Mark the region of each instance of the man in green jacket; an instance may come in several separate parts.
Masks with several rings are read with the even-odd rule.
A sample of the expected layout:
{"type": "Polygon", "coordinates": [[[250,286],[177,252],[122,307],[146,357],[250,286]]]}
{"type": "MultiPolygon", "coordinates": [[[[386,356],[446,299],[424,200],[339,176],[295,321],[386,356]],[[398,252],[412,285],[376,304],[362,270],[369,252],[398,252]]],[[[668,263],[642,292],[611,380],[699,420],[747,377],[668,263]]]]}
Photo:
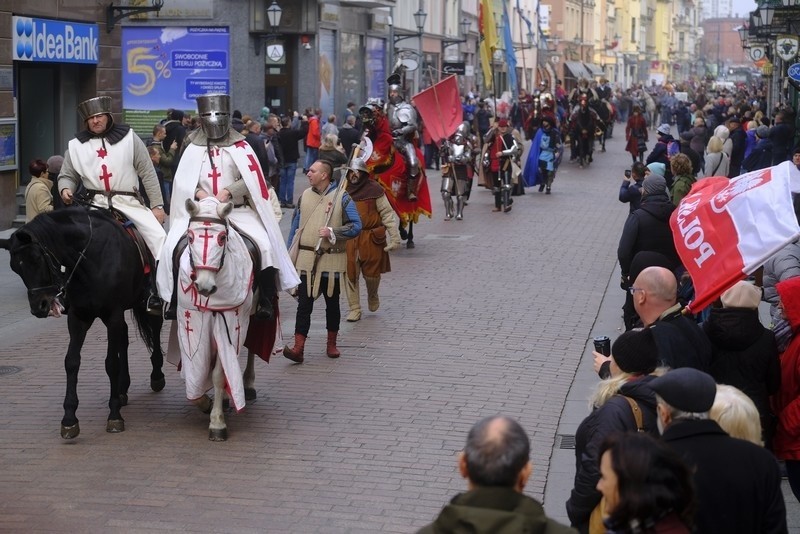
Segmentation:
{"type": "Polygon", "coordinates": [[[474,425],[468,435],[466,445],[458,460],[460,474],[468,481],[468,491],[455,496],[443,509],[434,522],[420,530],[419,534],[459,532],[490,533],[497,534],[523,532],[537,534],[577,533],[577,531],[547,518],[540,503],[522,493],[532,470],[530,458],[530,442],[523,428],[514,420],[500,415],[485,418],[474,425]]]}

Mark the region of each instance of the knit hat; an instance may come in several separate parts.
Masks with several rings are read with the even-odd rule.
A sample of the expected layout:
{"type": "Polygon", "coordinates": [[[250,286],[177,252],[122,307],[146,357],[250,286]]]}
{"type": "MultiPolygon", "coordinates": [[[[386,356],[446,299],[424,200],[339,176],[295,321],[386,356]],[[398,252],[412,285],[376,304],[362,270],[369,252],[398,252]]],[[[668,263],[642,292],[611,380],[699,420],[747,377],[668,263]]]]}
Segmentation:
{"type": "Polygon", "coordinates": [[[650,388],[672,407],[681,411],[695,413],[704,413],[710,410],[716,396],[716,384],[714,379],[706,373],[690,367],[682,367],[671,371],[649,382],[650,388]]]}
{"type": "Polygon", "coordinates": [[[624,372],[635,374],[648,374],[654,371],[658,364],[658,350],[652,332],[648,327],[642,330],[631,330],[623,333],[613,343],[611,353],[615,363],[624,372]]]}
{"type": "Polygon", "coordinates": [[[62,167],[64,159],[63,156],[58,155],[54,155],[47,159],[47,169],[49,174],[54,177],[58,176],[62,167]]]}
{"type": "Polygon", "coordinates": [[[669,135],[671,132],[671,128],[669,124],[665,123],[663,123],[657,128],[657,132],[662,135],[669,135]]]}
{"type": "Polygon", "coordinates": [[[756,136],[761,139],[765,139],[765,138],[769,137],[770,131],[769,127],[768,127],[764,125],[760,125],[756,130],[756,136]]]}
{"type": "Polygon", "coordinates": [[[757,309],[760,303],[762,291],[761,288],[745,281],[739,281],[729,289],[722,294],[720,298],[724,308],[738,308],[757,309]]]}
{"type": "Polygon", "coordinates": [[[652,174],[658,175],[663,177],[665,173],[666,165],[662,162],[653,162],[647,165],[647,169],[649,169],[652,174]]]}
{"type": "Polygon", "coordinates": [[[646,176],[644,180],[642,185],[643,191],[646,195],[662,193],[666,193],[666,181],[664,177],[656,174],[651,174],[646,176]]]}

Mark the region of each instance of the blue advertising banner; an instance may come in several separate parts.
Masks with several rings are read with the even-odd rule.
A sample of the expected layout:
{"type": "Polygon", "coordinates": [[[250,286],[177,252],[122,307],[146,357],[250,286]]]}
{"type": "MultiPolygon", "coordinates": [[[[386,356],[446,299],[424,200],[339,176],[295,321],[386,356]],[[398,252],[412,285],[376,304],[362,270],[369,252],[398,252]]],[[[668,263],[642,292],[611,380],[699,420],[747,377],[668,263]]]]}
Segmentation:
{"type": "Polygon", "coordinates": [[[97,64],[99,56],[98,35],[98,24],[88,24],[18,16],[12,16],[12,59],[16,61],[74,63],[97,64]]]}
{"type": "Polygon", "coordinates": [[[368,98],[386,98],[386,73],[385,69],[386,45],[386,40],[372,37],[367,37],[366,42],[367,53],[366,54],[366,74],[368,82],[368,98]]]}
{"type": "Polygon", "coordinates": [[[211,93],[230,93],[230,36],[228,27],[122,27],[122,55],[123,59],[122,92],[123,119],[142,135],[146,135],[153,125],[164,117],[168,109],[178,109],[192,113],[196,108],[195,97],[211,93]]]}

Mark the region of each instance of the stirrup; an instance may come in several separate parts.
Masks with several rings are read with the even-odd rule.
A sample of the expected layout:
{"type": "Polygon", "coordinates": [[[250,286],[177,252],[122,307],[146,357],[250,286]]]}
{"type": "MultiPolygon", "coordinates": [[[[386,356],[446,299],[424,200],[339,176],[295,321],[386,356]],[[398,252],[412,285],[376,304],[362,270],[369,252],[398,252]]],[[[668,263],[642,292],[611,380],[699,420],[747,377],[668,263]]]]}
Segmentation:
{"type": "Polygon", "coordinates": [[[163,311],[163,302],[158,295],[150,294],[147,298],[145,302],[145,307],[148,314],[157,316],[161,316],[163,311]]]}

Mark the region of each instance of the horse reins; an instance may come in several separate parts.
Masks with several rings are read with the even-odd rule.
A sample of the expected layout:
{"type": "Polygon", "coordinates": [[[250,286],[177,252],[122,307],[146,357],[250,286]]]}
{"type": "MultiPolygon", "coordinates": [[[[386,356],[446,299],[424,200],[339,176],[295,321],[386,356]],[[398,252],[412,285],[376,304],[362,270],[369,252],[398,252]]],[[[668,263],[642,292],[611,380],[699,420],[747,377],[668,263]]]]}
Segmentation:
{"type": "Polygon", "coordinates": [[[87,209],[87,217],[89,225],[89,238],[83,248],[79,253],[78,259],[64,282],[60,284],[54,283],[54,280],[61,280],[61,275],[65,270],[64,264],[59,260],[54,253],[39,240],[37,236],[37,240],[30,244],[20,248],[37,245],[41,250],[46,260],[50,274],[51,284],[47,286],[36,287],[27,289],[29,294],[50,289],[54,289],[58,291],[54,297],[62,297],[83,259],[93,239],[93,226],[91,217],[87,209]]]}

